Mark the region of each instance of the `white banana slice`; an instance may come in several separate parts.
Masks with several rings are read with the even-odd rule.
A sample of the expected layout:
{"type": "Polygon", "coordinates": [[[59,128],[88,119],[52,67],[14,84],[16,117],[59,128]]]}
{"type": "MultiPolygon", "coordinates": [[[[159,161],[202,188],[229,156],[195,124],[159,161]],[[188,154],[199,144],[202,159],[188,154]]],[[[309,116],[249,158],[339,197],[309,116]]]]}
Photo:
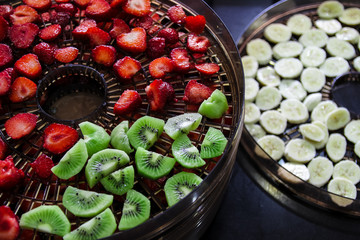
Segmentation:
{"type": "Polygon", "coordinates": [[[349,8],[345,9],[339,18],[340,21],[344,24],[352,26],[359,25],[360,23],[360,9],[355,7],[351,8],[349,8]]]}
{"type": "Polygon", "coordinates": [[[248,102],[254,101],[259,90],[259,84],[255,79],[251,78],[245,78],[245,101],[250,101],[248,102]]]}
{"type": "Polygon", "coordinates": [[[300,59],[302,63],[305,67],[317,67],[319,66],[325,61],[326,57],[326,51],[319,47],[315,46],[307,46],[303,51],[300,56],[300,59]]]}
{"type": "Polygon", "coordinates": [[[340,177],[345,178],[349,180],[354,184],[356,185],[360,180],[360,167],[354,161],[348,160],[343,160],[339,162],[334,166],[333,177],[334,179],[340,177]]]}
{"type": "Polygon", "coordinates": [[[300,80],[303,86],[306,91],[311,93],[315,92],[319,92],[322,89],[326,82],[326,78],[323,72],[321,71],[317,68],[312,67],[308,67],[303,70],[300,77],[300,80]]]}
{"type": "Polygon", "coordinates": [[[258,124],[245,124],[245,126],[248,131],[252,137],[256,140],[260,139],[261,138],[266,135],[266,133],[264,129],[258,124]]]}
{"type": "Polygon", "coordinates": [[[322,94],[320,93],[312,93],[307,96],[303,102],[306,107],[310,113],[321,101],[322,99],[322,94]]]}
{"type": "Polygon", "coordinates": [[[358,141],[354,146],[354,151],[357,157],[358,156],[360,159],[360,141],[358,141]]]}
{"type": "Polygon", "coordinates": [[[328,158],[320,156],[318,156],[310,161],[307,167],[310,173],[310,177],[308,181],[310,183],[315,186],[320,187],[324,186],[330,179],[333,173],[333,168],[334,170],[333,164],[328,158]]]}
{"type": "Polygon", "coordinates": [[[326,116],[326,120],[325,120],[327,127],[330,131],[337,130],[338,130],[346,126],[346,124],[351,120],[349,111],[345,108],[344,107],[340,107],[332,111],[326,116]]]}
{"type": "Polygon", "coordinates": [[[250,102],[245,102],[245,115],[244,122],[247,124],[256,123],[260,120],[260,116],[261,114],[259,109],[254,103],[250,102]]]}
{"type": "Polygon", "coordinates": [[[353,199],[356,199],[357,193],[356,187],[352,182],[347,179],[343,178],[335,178],[330,181],[328,185],[327,190],[331,193],[338,194],[336,195],[330,194],[330,196],[333,202],[340,206],[345,207],[349,205],[353,202],[353,199]],[[336,196],[339,195],[341,196],[336,196]],[[339,197],[342,196],[344,197],[339,197]],[[347,198],[342,198],[345,197],[347,198]]]}
{"type": "Polygon", "coordinates": [[[255,77],[256,73],[258,69],[258,65],[259,65],[256,58],[253,56],[246,55],[241,58],[242,63],[244,72],[244,76],[248,78],[252,78],[255,77]]]}
{"type": "Polygon", "coordinates": [[[349,122],[344,129],[344,134],[347,139],[351,142],[355,144],[359,141],[360,141],[360,120],[353,120],[349,122]]]}
{"type": "Polygon", "coordinates": [[[255,57],[260,65],[265,65],[269,63],[272,57],[272,50],[270,44],[266,41],[262,39],[258,38],[250,41],[249,42],[246,47],[246,51],[248,55],[255,57]]]}
{"type": "Polygon", "coordinates": [[[290,172],[296,176],[304,181],[308,181],[310,177],[310,173],[308,169],[305,165],[300,163],[295,163],[287,162],[283,164],[282,163],[282,168],[283,167],[290,172]]]}
{"type": "Polygon", "coordinates": [[[341,24],[338,20],[334,19],[327,20],[323,19],[319,19],[315,21],[315,26],[320,29],[324,31],[325,33],[329,35],[333,35],[336,33],[341,30],[342,26],[341,24]]]}
{"type": "Polygon", "coordinates": [[[329,19],[337,18],[338,17],[343,13],[344,9],[344,8],[343,4],[337,1],[326,1],[322,3],[321,3],[317,9],[317,14],[318,14],[320,18],[329,19]]]}
{"type": "Polygon", "coordinates": [[[280,111],[285,118],[286,118],[288,122],[294,124],[298,124],[303,123],[307,121],[309,117],[309,115],[308,111],[306,107],[303,103],[296,99],[287,99],[283,101],[282,101],[280,105],[280,111]]]}
{"type": "Polygon", "coordinates": [[[328,141],[326,145],[326,152],[328,156],[333,162],[337,162],[343,159],[344,156],[346,152],[346,148],[347,144],[345,137],[338,133],[333,133],[331,134],[330,135],[328,141]]]}
{"type": "Polygon", "coordinates": [[[300,60],[296,58],[284,58],[282,59],[281,59],[276,62],[274,67],[276,72],[282,77],[285,78],[294,78],[298,77],[303,69],[303,66],[300,60]]]}
{"type": "Polygon", "coordinates": [[[273,48],[273,55],[276,59],[287,58],[296,57],[300,55],[303,50],[303,45],[300,43],[296,41],[287,41],[285,42],[281,42],[276,44],[273,48]]]}
{"type": "Polygon", "coordinates": [[[270,66],[266,66],[257,70],[256,77],[257,79],[262,85],[267,86],[271,86],[275,87],[279,85],[280,83],[280,76],[276,73],[274,68],[270,66]]]}
{"type": "Polygon", "coordinates": [[[341,57],[330,57],[325,60],[325,62],[320,66],[320,70],[328,77],[335,77],[347,72],[350,68],[348,61],[341,57]]]}
{"type": "Polygon", "coordinates": [[[319,127],[323,131],[325,135],[324,140],[317,142],[306,139],[307,140],[318,150],[323,149],[326,145],[327,141],[328,143],[329,134],[328,130],[325,124],[319,121],[315,121],[311,123],[319,127]]]}
{"type": "Polygon", "coordinates": [[[292,35],[292,33],[289,27],[283,24],[279,23],[273,23],[264,28],[264,36],[269,42],[276,43],[289,41],[292,35]]]}
{"type": "Polygon", "coordinates": [[[356,57],[353,61],[353,65],[356,71],[360,72],[360,56],[356,57]]]}
{"type": "Polygon", "coordinates": [[[320,121],[324,123],[326,122],[326,116],[331,112],[336,109],[337,109],[337,107],[336,103],[331,100],[325,100],[327,101],[320,102],[313,110],[311,114],[311,121],[320,121]]]}
{"type": "Polygon", "coordinates": [[[260,123],[261,125],[268,133],[276,135],[282,134],[285,131],[287,124],[286,118],[279,112],[275,110],[270,110],[262,113],[260,117],[260,123]]]}
{"type": "Polygon", "coordinates": [[[355,49],[350,43],[344,40],[339,39],[336,37],[330,37],[326,45],[326,50],[331,56],[340,57],[349,60],[355,57],[356,54],[355,49]]]}
{"type": "Polygon", "coordinates": [[[284,141],[280,138],[274,135],[266,135],[258,140],[257,142],[262,149],[273,159],[277,161],[278,160],[282,158],[284,153],[285,145],[284,141]]]}
{"type": "Polygon", "coordinates": [[[299,39],[299,42],[305,46],[306,47],[310,46],[323,47],[326,45],[328,39],[328,35],[323,30],[319,29],[310,29],[302,34],[299,39]]]}
{"type": "Polygon", "coordinates": [[[281,95],[280,91],[276,88],[275,87],[265,86],[260,89],[257,95],[255,100],[255,104],[259,107],[260,110],[268,110],[272,109],[276,107],[280,104],[282,98],[281,95]]]}
{"type": "Polygon", "coordinates": [[[308,162],[315,157],[316,153],[315,147],[310,143],[307,141],[303,139],[293,139],[289,141],[285,147],[285,151],[284,154],[286,159],[291,162],[303,163],[307,163],[308,162]]]}
{"type": "Polygon", "coordinates": [[[359,33],[355,28],[349,27],[343,27],[340,31],[336,33],[336,37],[339,39],[344,40],[352,44],[357,44],[359,39],[359,33]]]}
{"type": "Polygon", "coordinates": [[[300,35],[307,31],[311,29],[312,25],[311,19],[307,16],[303,14],[295,14],[288,19],[286,25],[290,28],[291,32],[295,35],[300,35]]]}
{"type": "Polygon", "coordinates": [[[282,96],[287,99],[296,99],[301,101],[302,100],[306,97],[307,93],[300,81],[296,80],[282,80],[279,86],[279,90],[282,96]]]}
{"type": "Polygon", "coordinates": [[[308,124],[303,124],[299,126],[299,130],[303,137],[309,140],[316,142],[320,142],[324,140],[325,138],[325,134],[323,130],[319,127],[317,125],[310,123],[306,123],[308,124]]]}

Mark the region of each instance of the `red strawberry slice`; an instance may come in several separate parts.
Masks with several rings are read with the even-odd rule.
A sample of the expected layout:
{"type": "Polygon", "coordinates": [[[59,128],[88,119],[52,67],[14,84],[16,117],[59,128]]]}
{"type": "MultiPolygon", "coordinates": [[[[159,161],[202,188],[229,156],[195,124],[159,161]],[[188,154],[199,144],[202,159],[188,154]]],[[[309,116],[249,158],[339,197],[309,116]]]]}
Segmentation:
{"type": "Polygon", "coordinates": [[[116,18],[114,19],[113,20],[113,26],[110,32],[109,32],[111,37],[114,39],[118,38],[116,37],[123,33],[127,33],[130,32],[130,28],[126,23],[125,21],[121,19],[116,18]]]}
{"type": "Polygon", "coordinates": [[[15,62],[14,68],[18,73],[27,77],[31,79],[35,79],[40,76],[42,72],[42,68],[37,56],[34,54],[30,53],[23,56],[15,62]]]}
{"type": "Polygon", "coordinates": [[[44,131],[44,142],[43,147],[49,151],[55,154],[59,154],[63,153],[72,147],[77,141],[79,137],[79,136],[76,130],[69,126],[61,124],[55,123],[53,123],[48,126],[44,131]]]}
{"type": "Polygon", "coordinates": [[[30,164],[33,169],[38,176],[42,179],[46,179],[52,175],[52,173],[51,169],[54,165],[54,164],[51,158],[45,154],[41,154],[34,162],[30,164]]]}
{"type": "Polygon", "coordinates": [[[11,86],[9,96],[10,101],[17,103],[18,102],[22,102],[34,97],[36,94],[37,87],[35,83],[29,79],[25,77],[17,77],[11,86]]]}
{"type": "Polygon", "coordinates": [[[205,100],[209,98],[212,92],[212,91],[210,88],[203,84],[199,83],[195,80],[190,80],[185,88],[185,91],[183,99],[186,102],[192,104],[200,104],[205,100]]]}
{"type": "Polygon", "coordinates": [[[178,42],[179,40],[178,32],[175,29],[171,28],[165,28],[161,30],[160,30],[157,36],[165,38],[166,42],[166,44],[174,44],[178,42]]]}
{"type": "Polygon", "coordinates": [[[9,136],[13,139],[19,139],[29,134],[34,130],[36,126],[36,122],[38,118],[38,116],[34,114],[28,113],[19,113],[14,116],[6,121],[5,124],[5,130],[8,135],[9,136]]]}
{"type": "Polygon", "coordinates": [[[88,29],[92,27],[96,27],[96,21],[92,19],[87,19],[80,23],[80,25],[75,28],[72,32],[74,38],[82,40],[87,39],[87,33],[88,29]]]}
{"type": "Polygon", "coordinates": [[[127,0],[112,0],[110,6],[113,8],[118,8],[122,7],[124,3],[126,3],[127,0]]]}
{"type": "Polygon", "coordinates": [[[165,42],[165,38],[159,37],[154,37],[149,40],[147,44],[147,55],[152,59],[158,58],[164,55],[165,53],[165,49],[166,45],[165,42]]]}
{"type": "Polygon", "coordinates": [[[174,67],[173,63],[171,59],[166,57],[162,57],[160,58],[154,59],[149,65],[149,71],[152,77],[155,78],[161,78],[165,77],[166,73],[172,72],[174,68],[174,67]]]}
{"type": "Polygon", "coordinates": [[[172,61],[173,59],[174,66],[176,71],[184,73],[188,72],[192,67],[192,63],[190,63],[190,58],[186,49],[180,48],[176,48],[172,50],[170,54],[172,61]]]}
{"type": "Polygon", "coordinates": [[[61,25],[62,28],[65,28],[70,22],[70,18],[71,20],[70,14],[66,12],[53,12],[55,13],[51,14],[50,22],[53,24],[57,24],[61,25]]]}
{"type": "Polygon", "coordinates": [[[148,30],[155,25],[153,23],[154,21],[151,16],[147,15],[140,17],[137,17],[130,20],[129,24],[133,27],[141,27],[145,29],[146,30],[148,30]]]}
{"type": "Polygon", "coordinates": [[[33,42],[39,31],[39,30],[38,26],[32,23],[27,23],[19,25],[15,25],[9,28],[9,37],[12,42],[16,48],[23,49],[25,49],[29,47],[33,42]]]}
{"type": "Polygon", "coordinates": [[[203,36],[199,36],[195,34],[192,33],[188,35],[187,42],[187,46],[190,51],[195,52],[203,53],[207,51],[207,50],[210,45],[210,43],[207,37],[203,36]]]}
{"type": "Polygon", "coordinates": [[[17,239],[20,230],[17,216],[13,213],[9,206],[2,205],[4,206],[0,206],[0,239],[5,240],[13,240],[17,239]]]}
{"type": "Polygon", "coordinates": [[[122,7],[125,12],[138,17],[144,16],[150,13],[150,0],[127,0],[126,4],[122,7]]]}
{"type": "Polygon", "coordinates": [[[54,63],[55,59],[54,54],[57,47],[56,45],[51,45],[47,43],[43,42],[38,44],[33,48],[33,53],[37,55],[40,61],[48,65],[50,65],[54,63]]]}
{"type": "Polygon", "coordinates": [[[215,63],[204,63],[200,64],[196,64],[195,67],[201,74],[206,75],[212,75],[218,72],[220,69],[219,65],[215,63]]]}
{"type": "MultiPolygon", "coordinates": [[[[10,89],[11,85],[11,75],[5,70],[1,72],[0,73],[0,96],[7,94],[10,89]]],[[[2,159],[1,157],[0,159],[2,159]]]]}
{"type": "MultiPolygon", "coordinates": [[[[15,167],[12,156],[9,155],[9,156],[4,159],[6,160],[0,160],[0,190],[7,190],[11,189],[15,187],[22,182],[24,178],[24,174],[22,170],[15,167]]],[[[1,235],[2,229],[1,227],[5,225],[0,224],[0,237],[1,235]]],[[[1,220],[2,215],[0,210],[0,218],[1,220]]]]}
{"type": "Polygon", "coordinates": [[[88,6],[91,0],[74,0],[74,2],[79,8],[84,9],[88,6]]]}
{"type": "Polygon", "coordinates": [[[107,67],[108,67],[112,66],[116,59],[116,49],[112,46],[105,45],[101,45],[96,47],[92,50],[92,57],[95,62],[103,65],[107,67]]]}
{"type": "Polygon", "coordinates": [[[206,20],[204,16],[202,15],[198,15],[196,16],[190,16],[186,17],[185,22],[185,27],[191,32],[198,34],[202,33],[204,29],[206,24],[206,20]]]}
{"type": "Polygon", "coordinates": [[[141,65],[140,62],[128,56],[118,60],[114,65],[113,68],[116,73],[121,79],[125,80],[129,80],[141,69],[141,65]]]}
{"type": "Polygon", "coordinates": [[[14,11],[12,6],[10,5],[0,5],[0,16],[4,17],[5,19],[9,19],[10,16],[13,12],[14,11]]]}
{"type": "Polygon", "coordinates": [[[141,105],[142,101],[141,97],[137,91],[133,90],[125,90],[120,97],[116,103],[114,107],[114,113],[118,115],[121,115],[126,114],[132,112],[138,107],[141,105]]]}
{"type": "Polygon", "coordinates": [[[61,33],[61,25],[57,24],[55,24],[44,28],[45,29],[40,30],[39,35],[39,37],[45,41],[52,41],[56,39],[61,33]]]}
{"type": "Polygon", "coordinates": [[[44,11],[48,10],[51,6],[51,0],[23,0],[24,3],[29,6],[39,11],[44,11]]]}
{"type": "Polygon", "coordinates": [[[140,53],[145,51],[147,46],[146,41],[146,32],[144,28],[137,27],[132,29],[131,32],[127,33],[120,34],[117,38],[117,45],[122,49],[126,51],[128,51],[132,53],[140,53]]]}
{"type": "Polygon", "coordinates": [[[4,44],[0,44],[0,68],[5,66],[12,62],[13,61],[13,57],[11,48],[8,45],[4,44]]]}
{"type": "Polygon", "coordinates": [[[33,8],[29,6],[25,5],[21,5],[17,7],[14,10],[13,14],[10,15],[10,19],[12,23],[12,24],[16,25],[18,24],[31,23],[36,21],[39,19],[39,15],[37,11],[33,8]]]}
{"type": "Polygon", "coordinates": [[[102,21],[107,19],[111,16],[108,15],[111,13],[111,7],[109,3],[107,1],[103,0],[91,0],[89,4],[86,8],[85,13],[87,17],[92,18],[98,21],[102,21]]]}
{"type": "Polygon", "coordinates": [[[76,12],[77,12],[77,8],[75,8],[75,6],[71,3],[62,3],[58,5],[55,8],[56,11],[59,12],[63,12],[68,13],[71,17],[75,16],[76,12]]]}
{"type": "Polygon", "coordinates": [[[167,14],[171,21],[177,24],[183,24],[185,23],[186,15],[183,9],[180,5],[175,5],[177,6],[173,6],[168,9],[167,14]]]}
{"type": "Polygon", "coordinates": [[[4,17],[0,16],[0,42],[4,40],[6,38],[9,26],[8,22],[6,21],[4,17]]]}
{"type": "Polygon", "coordinates": [[[57,61],[64,63],[69,63],[73,61],[77,58],[79,50],[77,48],[73,47],[66,47],[62,48],[55,50],[54,56],[57,61]]]}
{"type": "Polygon", "coordinates": [[[174,101],[175,99],[175,92],[171,84],[167,82],[164,82],[160,79],[156,79],[148,86],[145,89],[150,106],[150,107],[152,111],[159,111],[163,109],[167,102],[174,101]]]}
{"type": "Polygon", "coordinates": [[[4,159],[6,157],[8,150],[8,148],[6,144],[2,138],[0,138],[0,160],[4,159]]]}
{"type": "Polygon", "coordinates": [[[91,45],[93,46],[104,45],[108,44],[111,40],[110,34],[101,29],[97,27],[92,27],[87,30],[87,35],[91,45]]]}

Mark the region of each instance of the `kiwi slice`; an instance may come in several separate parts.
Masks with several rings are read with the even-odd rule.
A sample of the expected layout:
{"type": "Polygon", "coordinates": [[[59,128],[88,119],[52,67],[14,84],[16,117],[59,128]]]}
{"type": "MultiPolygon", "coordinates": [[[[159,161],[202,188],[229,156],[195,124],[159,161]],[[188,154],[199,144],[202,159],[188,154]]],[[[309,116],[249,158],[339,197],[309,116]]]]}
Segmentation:
{"type": "Polygon", "coordinates": [[[61,179],[68,179],[74,176],[80,172],[85,165],[88,157],[87,148],[86,150],[85,140],[81,139],[70,149],[69,149],[61,159],[57,165],[51,168],[51,170],[55,175],[61,179]]]}
{"type": "Polygon", "coordinates": [[[106,190],[114,194],[121,195],[125,194],[128,190],[132,189],[134,184],[134,170],[133,166],[128,166],[128,167],[116,171],[112,173],[106,177],[100,180],[101,184],[103,185],[106,190]]]}
{"type": "Polygon", "coordinates": [[[122,150],[128,154],[134,151],[133,150],[132,148],[131,148],[129,140],[127,134],[126,134],[129,128],[129,122],[127,121],[123,121],[113,129],[111,133],[111,138],[110,142],[113,147],[117,149],[122,150]]]}
{"type": "Polygon", "coordinates": [[[118,228],[120,229],[118,230],[126,230],[134,227],[144,222],[149,218],[150,214],[150,200],[146,198],[143,194],[134,190],[129,190],[127,193],[126,199],[124,203],[122,214],[118,228]]]}
{"type": "Polygon", "coordinates": [[[200,154],[197,148],[193,145],[192,144],[189,138],[185,135],[181,135],[173,142],[172,147],[172,153],[176,160],[179,164],[186,168],[193,168],[200,167],[206,164],[206,163],[200,156],[200,154]]]}
{"type": "Polygon", "coordinates": [[[115,232],[117,226],[115,218],[111,210],[108,208],[98,215],[94,217],[80,226],[76,229],[69,233],[64,236],[64,240],[94,240],[107,237],[111,235],[115,232]]]}
{"type": "Polygon", "coordinates": [[[223,153],[228,141],[220,130],[210,127],[207,132],[201,146],[200,156],[205,159],[210,158],[217,157],[221,155],[223,153]]]}
{"type": "Polygon", "coordinates": [[[132,146],[136,149],[139,147],[143,147],[145,149],[149,149],[158,139],[162,133],[165,122],[161,119],[156,118],[148,116],[144,116],[135,121],[133,125],[130,128],[127,133],[129,140],[132,146]]]}
{"type": "Polygon", "coordinates": [[[198,110],[199,113],[211,119],[217,119],[219,118],[227,111],[228,107],[228,103],[226,97],[220,90],[216,89],[207,100],[203,101],[198,110]]]}
{"type": "Polygon", "coordinates": [[[135,162],[138,173],[143,176],[150,179],[155,180],[160,178],[170,173],[174,166],[176,161],[174,158],[166,157],[158,153],[149,151],[141,147],[138,147],[138,148],[135,155],[135,162]]]}
{"type": "Polygon", "coordinates": [[[71,186],[70,186],[65,190],[62,201],[65,208],[69,210],[73,215],[81,217],[92,217],[98,214],[103,211],[111,205],[114,197],[111,195],[99,193],[91,191],[82,190],[71,186]]]}
{"type": "Polygon", "coordinates": [[[168,119],[164,127],[165,132],[173,139],[175,139],[180,135],[184,134],[188,134],[191,130],[195,130],[199,125],[201,121],[202,117],[202,115],[198,113],[186,113],[168,119]]]}
{"type": "Polygon", "coordinates": [[[96,153],[89,159],[85,169],[85,175],[88,183],[91,189],[98,182],[103,178],[126,164],[130,161],[129,157],[124,151],[115,149],[105,149],[96,153]]]}
{"type": "Polygon", "coordinates": [[[168,179],[165,184],[164,189],[166,198],[169,206],[172,206],[182,199],[187,195],[194,189],[202,182],[202,178],[193,173],[184,172],[180,172],[173,176],[168,179]]]}
{"type": "Polygon", "coordinates": [[[95,153],[108,147],[108,146],[110,142],[110,137],[103,127],[87,121],[80,123],[79,126],[84,137],[89,157],[90,157],[95,153]]]}
{"type": "Polygon", "coordinates": [[[41,232],[43,232],[57,235],[62,236],[70,232],[71,226],[69,221],[64,213],[59,206],[53,205],[43,205],[23,214],[20,219],[20,227],[26,229],[35,229],[41,232]]]}

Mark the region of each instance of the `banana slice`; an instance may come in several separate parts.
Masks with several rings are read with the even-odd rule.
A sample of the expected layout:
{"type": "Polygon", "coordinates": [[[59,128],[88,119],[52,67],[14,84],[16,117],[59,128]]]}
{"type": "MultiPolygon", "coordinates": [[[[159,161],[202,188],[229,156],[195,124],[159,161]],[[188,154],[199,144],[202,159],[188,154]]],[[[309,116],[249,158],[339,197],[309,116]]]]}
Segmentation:
{"type": "Polygon", "coordinates": [[[298,77],[303,69],[303,66],[300,60],[296,58],[283,58],[276,62],[274,67],[276,72],[282,77],[285,78],[294,78],[298,77]]]}
{"type": "Polygon", "coordinates": [[[348,160],[344,160],[339,162],[334,166],[333,177],[334,179],[340,177],[345,178],[349,180],[354,184],[356,185],[360,180],[360,167],[354,161],[348,160]]]}
{"type": "Polygon", "coordinates": [[[327,190],[331,193],[337,194],[337,195],[330,194],[330,196],[333,202],[340,206],[345,207],[351,204],[354,201],[351,199],[356,199],[357,193],[356,187],[352,182],[347,179],[343,178],[335,178],[330,181],[328,185],[327,190]]]}
{"type": "Polygon", "coordinates": [[[295,14],[288,19],[286,25],[290,28],[291,32],[295,35],[300,35],[307,31],[311,29],[312,25],[311,19],[307,16],[303,14],[295,14]]]}
{"type": "Polygon", "coordinates": [[[360,72],[360,56],[356,57],[353,61],[353,65],[356,71],[360,72]]]}
{"type": "Polygon", "coordinates": [[[280,104],[282,98],[281,95],[280,91],[276,88],[275,87],[265,86],[260,89],[257,95],[255,100],[255,104],[259,107],[260,110],[268,110],[272,109],[276,107],[280,104]]]}
{"type": "Polygon", "coordinates": [[[245,101],[250,101],[248,102],[254,101],[256,97],[259,90],[259,84],[255,79],[251,78],[245,78],[245,101]]]}
{"type": "Polygon", "coordinates": [[[307,46],[303,51],[300,56],[300,60],[305,67],[317,67],[321,65],[325,61],[326,57],[326,51],[319,47],[315,46],[307,46]]]}
{"type": "Polygon", "coordinates": [[[306,97],[307,93],[304,88],[300,81],[296,80],[282,80],[279,87],[279,90],[282,96],[287,99],[296,99],[301,101],[302,100],[306,97]]]}
{"type": "Polygon", "coordinates": [[[245,124],[245,126],[248,131],[252,137],[256,140],[260,139],[261,138],[266,135],[266,133],[264,129],[258,124],[245,124]]]}
{"type": "Polygon", "coordinates": [[[292,139],[286,145],[284,154],[286,159],[291,162],[303,163],[307,163],[308,162],[315,157],[316,153],[315,147],[310,143],[307,141],[303,139],[292,139]]]}
{"type": "Polygon", "coordinates": [[[350,68],[348,61],[341,57],[330,57],[325,60],[325,62],[320,66],[320,70],[328,77],[335,77],[347,72],[350,68]]]}
{"type": "Polygon", "coordinates": [[[311,29],[307,31],[300,36],[299,41],[302,44],[306,47],[313,46],[320,47],[320,48],[325,46],[327,42],[328,38],[328,35],[323,30],[319,29],[311,29]]]}
{"type": "Polygon", "coordinates": [[[260,120],[260,116],[261,114],[259,109],[254,103],[250,102],[245,102],[245,115],[244,122],[247,124],[256,123],[260,120]]]}
{"type": "Polygon", "coordinates": [[[258,64],[257,59],[253,56],[246,55],[241,58],[242,63],[244,72],[244,76],[248,78],[252,78],[255,77],[256,73],[258,69],[258,64]]]}
{"type": "Polygon", "coordinates": [[[299,130],[303,137],[304,137],[309,140],[316,142],[320,142],[324,140],[325,138],[325,134],[323,130],[319,127],[317,125],[310,123],[306,123],[308,124],[303,124],[299,126],[299,130]]]}
{"type": "Polygon", "coordinates": [[[303,103],[296,99],[288,99],[283,101],[282,101],[280,105],[280,111],[282,115],[286,118],[288,122],[294,124],[298,124],[303,123],[307,121],[309,117],[309,115],[308,111],[306,107],[303,103]]]}
{"type": "Polygon", "coordinates": [[[318,156],[310,161],[307,167],[309,171],[310,175],[308,182],[315,186],[320,187],[324,186],[330,179],[333,173],[333,168],[334,170],[333,164],[328,158],[320,156],[318,156]]]}
{"type": "Polygon", "coordinates": [[[267,66],[262,68],[261,68],[257,71],[256,76],[257,79],[262,85],[267,86],[271,86],[275,87],[279,85],[280,83],[280,76],[276,73],[274,68],[269,66],[267,66]]]}
{"type": "Polygon", "coordinates": [[[322,89],[325,84],[326,80],[324,73],[317,68],[312,67],[308,67],[302,71],[300,78],[300,80],[303,86],[306,91],[311,93],[314,92],[318,92],[322,89]]]}
{"type": "Polygon", "coordinates": [[[319,103],[320,103],[322,98],[322,94],[320,93],[312,93],[307,96],[303,102],[306,107],[310,113],[319,103]]]}
{"type": "Polygon", "coordinates": [[[344,107],[340,107],[332,111],[326,116],[326,120],[325,120],[327,127],[330,131],[337,130],[338,130],[346,126],[346,125],[350,120],[350,115],[349,111],[345,108],[344,107]]]}
{"type": "Polygon", "coordinates": [[[355,144],[359,141],[360,141],[360,120],[353,120],[349,122],[344,129],[344,134],[347,139],[351,142],[355,144]]]}
{"type": "Polygon", "coordinates": [[[276,44],[273,48],[273,55],[276,59],[287,58],[296,57],[300,55],[302,53],[303,49],[303,45],[300,43],[296,41],[288,41],[284,42],[281,42],[276,44]]]}
{"type": "Polygon", "coordinates": [[[330,134],[328,141],[326,145],[326,152],[328,156],[333,162],[337,162],[343,159],[344,155],[345,157],[347,143],[345,137],[338,133],[334,133],[330,134]]]}
{"type": "Polygon", "coordinates": [[[308,169],[305,165],[300,163],[295,163],[287,162],[281,165],[283,167],[290,172],[304,181],[308,181],[310,177],[310,173],[308,169]]]}
{"type": "Polygon", "coordinates": [[[260,117],[260,123],[261,125],[268,133],[276,135],[282,134],[285,131],[287,124],[286,118],[279,112],[275,110],[270,110],[262,113],[260,117]]]}
{"type": "Polygon", "coordinates": [[[258,38],[250,41],[249,42],[246,47],[246,51],[248,55],[255,57],[260,65],[265,65],[269,63],[272,57],[272,50],[270,44],[266,41],[262,39],[258,38]]]}
{"type": "Polygon", "coordinates": [[[351,8],[349,8],[345,9],[339,18],[339,19],[342,23],[347,25],[354,26],[360,24],[360,9],[355,7],[351,8]]]}
{"type": "Polygon", "coordinates": [[[325,136],[323,140],[319,142],[317,142],[306,139],[307,140],[318,150],[323,149],[326,145],[328,141],[329,135],[328,129],[327,128],[325,124],[319,121],[315,121],[311,123],[317,126],[324,132],[325,136]]]}
{"type": "Polygon", "coordinates": [[[289,41],[292,35],[291,31],[289,27],[283,24],[279,23],[273,23],[264,28],[264,36],[269,42],[276,43],[289,41]]]}
{"type": "Polygon", "coordinates": [[[324,123],[326,122],[326,116],[331,112],[336,109],[337,109],[337,107],[336,103],[331,100],[325,100],[327,101],[320,102],[313,110],[311,114],[311,120],[314,121],[320,121],[324,123]]]}
{"type": "Polygon", "coordinates": [[[336,37],[330,37],[326,45],[326,50],[331,56],[340,57],[349,60],[355,57],[356,54],[355,49],[350,43],[344,40],[339,39],[336,37]]]}
{"type": "Polygon", "coordinates": [[[284,153],[285,145],[284,141],[280,138],[276,136],[272,135],[266,135],[258,140],[257,142],[262,149],[273,159],[276,161],[282,158],[284,153]]]}
{"type": "Polygon", "coordinates": [[[339,39],[344,40],[352,44],[357,44],[359,39],[359,33],[355,28],[347,27],[343,27],[340,31],[336,33],[336,37],[339,39]]]}
{"type": "Polygon", "coordinates": [[[343,4],[337,1],[326,1],[319,5],[319,6],[317,9],[317,14],[318,14],[320,18],[329,19],[337,18],[338,17],[343,13],[344,9],[344,8],[343,4]]]}
{"type": "Polygon", "coordinates": [[[334,19],[329,19],[331,20],[325,19],[319,19],[315,21],[315,26],[320,29],[324,31],[325,33],[329,35],[333,35],[339,31],[341,30],[342,26],[340,22],[338,20],[334,19]]]}
{"type": "Polygon", "coordinates": [[[360,141],[359,141],[355,144],[354,149],[354,151],[356,155],[360,158],[360,141]]]}

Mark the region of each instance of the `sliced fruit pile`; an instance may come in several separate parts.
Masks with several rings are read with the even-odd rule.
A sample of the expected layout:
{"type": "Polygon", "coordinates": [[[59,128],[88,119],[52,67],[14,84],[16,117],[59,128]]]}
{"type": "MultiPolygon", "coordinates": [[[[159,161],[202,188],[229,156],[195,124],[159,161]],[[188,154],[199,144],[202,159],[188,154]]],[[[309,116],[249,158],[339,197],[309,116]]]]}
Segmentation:
{"type": "MultiPolygon", "coordinates": [[[[340,107],[332,100],[327,99],[328,93],[323,89],[331,87],[334,78],[352,70],[360,71],[359,58],[360,44],[358,30],[360,26],[360,9],[355,7],[346,8],[339,1],[325,1],[319,5],[316,13],[300,13],[292,15],[281,22],[271,23],[263,29],[263,37],[250,40],[246,46],[242,59],[244,68],[246,89],[245,96],[245,118],[246,128],[266,153],[288,170],[303,180],[319,187],[325,187],[328,191],[354,200],[357,195],[356,185],[360,179],[360,167],[356,163],[360,155],[359,151],[360,143],[358,136],[360,129],[359,119],[351,119],[350,113],[345,107],[340,107]]],[[[348,206],[352,201],[344,201],[331,194],[334,202],[341,206],[348,206]]]]}

